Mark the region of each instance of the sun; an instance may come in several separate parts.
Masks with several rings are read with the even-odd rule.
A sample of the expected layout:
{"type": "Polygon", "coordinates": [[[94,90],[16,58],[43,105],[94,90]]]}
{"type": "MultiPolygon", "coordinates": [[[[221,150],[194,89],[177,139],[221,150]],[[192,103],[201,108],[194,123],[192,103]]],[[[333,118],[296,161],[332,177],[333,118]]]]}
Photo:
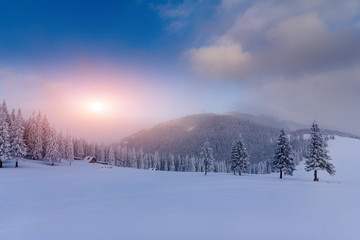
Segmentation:
{"type": "Polygon", "coordinates": [[[92,110],[96,112],[99,112],[103,110],[103,104],[100,102],[94,102],[92,105],[92,110]]]}

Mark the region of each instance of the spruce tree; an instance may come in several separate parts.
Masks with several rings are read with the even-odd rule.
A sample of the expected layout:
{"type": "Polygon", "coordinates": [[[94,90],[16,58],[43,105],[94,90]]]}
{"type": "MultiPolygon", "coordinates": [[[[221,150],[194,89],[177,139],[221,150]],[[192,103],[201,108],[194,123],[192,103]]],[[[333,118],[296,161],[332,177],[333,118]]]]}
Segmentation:
{"type": "Polygon", "coordinates": [[[160,170],[160,156],[158,151],[157,150],[154,154],[153,163],[153,168],[156,170],[160,170]]]}
{"type": "Polygon", "coordinates": [[[277,146],[275,152],[275,156],[274,156],[272,164],[273,168],[280,172],[280,179],[282,178],[283,174],[292,176],[295,169],[295,162],[292,153],[292,149],[287,137],[284,129],[281,129],[281,131],[277,141],[277,146]]]}
{"type": "Polygon", "coordinates": [[[110,144],[108,156],[108,161],[110,165],[115,165],[115,153],[112,146],[110,144]]]}
{"type": "Polygon", "coordinates": [[[35,116],[35,112],[33,112],[26,125],[26,143],[28,147],[29,154],[34,160],[37,159],[41,159],[43,156],[43,145],[42,141],[43,135],[42,119],[40,111],[39,112],[37,116],[35,116]]]}
{"type": "Polygon", "coordinates": [[[10,159],[11,150],[10,135],[10,131],[9,124],[8,122],[9,118],[5,102],[5,100],[2,105],[1,107],[0,105],[0,169],[2,166],[2,162],[10,159]]]}
{"type": "Polygon", "coordinates": [[[240,159],[237,149],[237,145],[235,141],[232,143],[231,160],[231,169],[232,169],[235,176],[236,172],[236,169],[238,165],[239,161],[239,157],[240,159]]]}
{"type": "Polygon", "coordinates": [[[46,116],[45,114],[41,123],[42,131],[42,147],[43,151],[42,155],[45,156],[46,154],[47,145],[49,141],[51,129],[50,124],[46,116]]]}
{"type": "Polygon", "coordinates": [[[84,158],[85,156],[85,140],[81,139],[81,140],[77,142],[76,147],[76,156],[79,157],[84,158]]]}
{"type": "Polygon", "coordinates": [[[21,113],[21,110],[19,109],[13,122],[12,129],[13,127],[13,140],[11,148],[12,148],[12,154],[14,157],[16,161],[16,163],[15,167],[18,167],[18,160],[19,158],[23,158],[26,154],[27,153],[27,149],[24,138],[24,131],[25,129],[24,124],[24,120],[21,113]]]}
{"type": "Polygon", "coordinates": [[[54,127],[53,126],[50,130],[49,135],[49,140],[47,145],[46,154],[44,158],[46,162],[47,161],[49,161],[53,166],[56,162],[60,162],[60,158],[61,158],[58,147],[57,137],[56,132],[54,127]]]}
{"type": "Polygon", "coordinates": [[[13,109],[10,115],[10,122],[9,126],[10,140],[11,150],[11,154],[12,158],[14,156],[13,149],[14,142],[16,133],[15,132],[15,122],[16,118],[15,109],[13,109]]]}
{"type": "Polygon", "coordinates": [[[317,174],[317,170],[325,170],[331,175],[335,175],[335,168],[332,163],[329,162],[331,159],[326,148],[327,144],[325,140],[317,123],[314,121],[311,128],[310,138],[306,158],[305,171],[314,171],[314,181],[319,181],[317,174]]]}
{"type": "Polygon", "coordinates": [[[65,144],[66,142],[65,147],[65,152],[66,158],[69,162],[69,165],[71,165],[71,164],[74,159],[74,147],[72,139],[70,134],[68,132],[66,139],[65,144]]]}
{"type": "Polygon", "coordinates": [[[207,172],[210,171],[211,166],[213,161],[214,161],[213,153],[213,149],[210,147],[210,143],[207,139],[203,145],[202,150],[202,151],[200,155],[204,164],[205,175],[207,175],[207,172]]]}
{"type": "Polygon", "coordinates": [[[237,169],[240,176],[242,172],[248,172],[250,168],[249,157],[247,150],[243,142],[243,140],[241,136],[241,134],[239,134],[239,136],[236,142],[234,143],[233,144],[231,158],[232,156],[232,165],[231,167],[235,175],[235,172],[237,169]]]}
{"type": "Polygon", "coordinates": [[[169,153],[169,171],[175,171],[175,158],[173,154],[171,153],[169,153]]]}
{"type": "Polygon", "coordinates": [[[34,139],[35,137],[35,143],[33,151],[33,157],[36,159],[42,159],[43,157],[43,121],[42,116],[40,111],[39,110],[35,123],[35,128],[34,135],[35,133],[34,139]]]}
{"type": "Polygon", "coordinates": [[[63,136],[62,132],[61,130],[59,134],[57,134],[57,141],[58,149],[60,158],[59,162],[60,160],[60,163],[62,158],[66,158],[66,145],[65,140],[63,136]]]}

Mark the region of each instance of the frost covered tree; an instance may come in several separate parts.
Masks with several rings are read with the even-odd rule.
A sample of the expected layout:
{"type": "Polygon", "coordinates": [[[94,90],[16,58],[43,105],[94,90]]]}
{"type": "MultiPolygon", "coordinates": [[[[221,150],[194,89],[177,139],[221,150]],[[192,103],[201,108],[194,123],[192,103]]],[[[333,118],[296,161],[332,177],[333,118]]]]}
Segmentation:
{"type": "Polygon", "coordinates": [[[44,116],[41,123],[42,131],[42,147],[43,151],[42,155],[45,156],[48,142],[49,142],[51,129],[50,124],[45,114],[44,116]]]}
{"type": "Polygon", "coordinates": [[[110,165],[115,165],[115,159],[116,161],[115,154],[115,153],[112,146],[110,144],[108,156],[108,161],[110,165]]]}
{"type": "Polygon", "coordinates": [[[236,170],[237,170],[240,176],[242,172],[248,172],[250,168],[249,157],[247,150],[243,142],[241,135],[240,134],[236,142],[234,142],[232,149],[231,155],[232,161],[232,166],[231,166],[234,173],[234,175],[236,170]]]}
{"type": "Polygon", "coordinates": [[[277,144],[274,157],[272,163],[273,168],[280,172],[280,178],[281,180],[283,174],[292,176],[293,175],[293,171],[295,171],[295,162],[292,153],[292,149],[284,129],[281,129],[281,131],[277,141],[277,144]]]}
{"type": "Polygon", "coordinates": [[[153,168],[157,169],[155,170],[160,170],[160,156],[158,151],[157,150],[154,154],[153,161],[153,168]]]}
{"type": "Polygon", "coordinates": [[[4,101],[1,107],[0,105],[0,169],[2,166],[2,162],[6,160],[10,159],[11,150],[10,133],[9,122],[9,118],[6,105],[4,101]]]}
{"type": "Polygon", "coordinates": [[[36,138],[35,145],[33,151],[36,160],[37,159],[42,159],[43,157],[43,119],[40,111],[39,110],[35,123],[35,140],[36,138]]]}
{"type": "Polygon", "coordinates": [[[96,145],[93,141],[93,143],[91,143],[90,148],[89,155],[93,157],[96,157],[96,145]]]}
{"type": "Polygon", "coordinates": [[[163,155],[163,160],[164,164],[163,165],[163,169],[164,171],[168,171],[169,169],[169,162],[167,158],[166,159],[166,155],[163,155]]]}
{"type": "Polygon", "coordinates": [[[325,140],[317,123],[314,121],[311,128],[310,138],[308,147],[308,151],[306,156],[305,171],[314,171],[314,181],[319,181],[317,174],[317,170],[325,170],[331,175],[335,175],[335,168],[332,163],[329,162],[331,159],[326,148],[327,144],[325,140]]]}
{"type": "Polygon", "coordinates": [[[202,150],[202,151],[200,155],[202,160],[204,164],[204,167],[205,175],[207,175],[207,172],[210,171],[211,166],[213,161],[214,161],[213,153],[213,149],[210,147],[210,143],[207,139],[203,145],[202,150]]]}
{"type": "Polygon", "coordinates": [[[136,168],[137,166],[136,156],[136,152],[134,148],[132,148],[129,152],[128,160],[129,162],[127,166],[132,168],[136,168]]]}
{"type": "Polygon", "coordinates": [[[24,138],[24,131],[25,129],[24,124],[24,120],[21,113],[21,109],[18,109],[18,111],[12,124],[13,134],[13,140],[11,144],[11,150],[12,154],[16,161],[16,163],[15,167],[18,167],[18,162],[19,158],[23,158],[26,154],[27,153],[27,149],[24,138]]]}
{"type": "Polygon", "coordinates": [[[169,171],[175,171],[175,158],[173,154],[171,153],[169,153],[169,171]]]}
{"type": "Polygon", "coordinates": [[[239,159],[239,155],[237,151],[237,146],[235,140],[232,145],[231,158],[231,169],[232,169],[235,176],[236,173],[236,169],[238,165],[239,159]]]}
{"type": "Polygon", "coordinates": [[[189,171],[191,172],[195,172],[196,171],[195,164],[196,160],[194,156],[191,156],[189,164],[189,171]]]}
{"type": "Polygon", "coordinates": [[[80,142],[79,140],[75,146],[76,146],[76,155],[77,157],[81,157],[81,158],[85,157],[85,140],[81,139],[80,142]]]}
{"type": "Polygon", "coordinates": [[[11,151],[11,156],[13,156],[13,144],[15,137],[16,133],[15,135],[15,125],[14,127],[16,117],[15,110],[16,109],[13,109],[10,115],[9,121],[10,119],[9,126],[10,139],[11,151]]]}
{"type": "Polygon", "coordinates": [[[39,111],[37,116],[36,117],[34,111],[32,115],[29,119],[27,124],[26,137],[26,142],[28,147],[29,153],[30,156],[34,159],[40,159],[44,156],[42,155],[43,151],[43,143],[42,139],[43,137],[42,130],[43,132],[42,123],[42,117],[40,111],[39,111]]]}
{"type": "Polygon", "coordinates": [[[74,159],[74,147],[72,139],[70,134],[68,133],[66,138],[65,145],[65,152],[66,158],[69,162],[69,165],[71,165],[71,164],[74,159]]]}
{"type": "Polygon", "coordinates": [[[44,156],[45,161],[49,161],[53,167],[55,163],[60,161],[61,156],[58,148],[58,144],[56,132],[54,127],[50,128],[48,143],[47,145],[46,152],[45,158],[44,156]]]}
{"type": "Polygon", "coordinates": [[[57,134],[57,139],[58,149],[60,157],[60,159],[62,158],[66,158],[66,146],[65,139],[64,139],[62,131],[61,130],[59,134],[57,134]]]}
{"type": "Polygon", "coordinates": [[[117,145],[115,154],[116,158],[115,166],[116,164],[116,166],[120,166],[121,158],[122,154],[120,153],[122,153],[122,149],[120,144],[118,145],[117,145]]]}

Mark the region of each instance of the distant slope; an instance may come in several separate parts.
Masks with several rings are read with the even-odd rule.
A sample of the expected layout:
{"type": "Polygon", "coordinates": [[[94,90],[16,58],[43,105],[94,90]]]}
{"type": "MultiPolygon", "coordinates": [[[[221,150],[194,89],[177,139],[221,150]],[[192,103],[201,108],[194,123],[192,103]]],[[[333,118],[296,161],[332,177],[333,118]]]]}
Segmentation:
{"type": "Polygon", "coordinates": [[[243,137],[250,156],[250,162],[255,163],[263,161],[269,161],[273,156],[274,150],[274,144],[279,133],[281,126],[293,130],[296,126],[303,127],[294,123],[279,121],[275,119],[267,117],[259,117],[247,114],[233,113],[219,114],[203,114],[191,115],[159,124],[151,129],[141,131],[122,140],[121,144],[131,148],[139,149],[142,148],[144,152],[153,152],[157,151],[161,154],[173,153],[174,155],[179,154],[183,156],[188,155],[199,156],[203,142],[208,139],[214,149],[214,155],[216,160],[223,161],[228,161],[230,158],[230,153],[233,141],[237,138],[240,132],[243,137]]]}

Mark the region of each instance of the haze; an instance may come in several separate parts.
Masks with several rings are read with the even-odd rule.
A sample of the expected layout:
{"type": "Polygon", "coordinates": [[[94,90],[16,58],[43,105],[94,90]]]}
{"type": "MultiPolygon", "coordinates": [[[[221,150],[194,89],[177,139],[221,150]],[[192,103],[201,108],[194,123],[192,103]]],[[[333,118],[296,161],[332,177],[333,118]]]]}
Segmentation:
{"type": "Polygon", "coordinates": [[[137,0],[105,4],[101,1],[35,1],[0,1],[0,98],[5,99],[11,109],[21,107],[27,116],[34,110],[41,110],[58,128],[71,130],[74,135],[99,140],[114,141],[143,128],[150,127],[159,122],[194,113],[220,113],[235,111],[268,115],[309,125],[315,118],[322,126],[360,135],[360,112],[357,105],[360,100],[360,2],[355,0],[333,1],[236,1],[232,0],[212,1],[155,1],[137,0]],[[94,102],[102,105],[98,112],[93,110],[94,102]]]}

